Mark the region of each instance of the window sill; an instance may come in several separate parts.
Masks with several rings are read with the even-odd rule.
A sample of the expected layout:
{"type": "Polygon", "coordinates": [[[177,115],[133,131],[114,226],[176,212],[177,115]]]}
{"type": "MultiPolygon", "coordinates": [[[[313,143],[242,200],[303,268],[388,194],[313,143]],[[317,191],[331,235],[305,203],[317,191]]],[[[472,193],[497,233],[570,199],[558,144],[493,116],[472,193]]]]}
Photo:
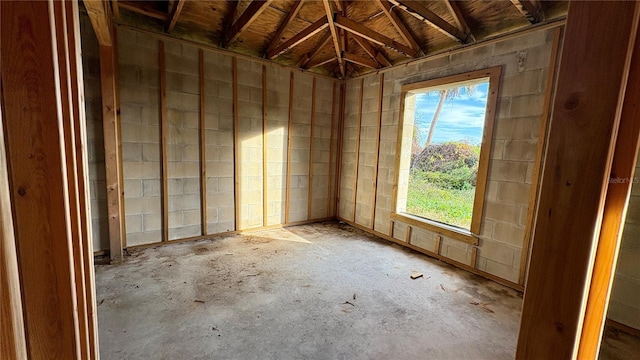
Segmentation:
{"type": "Polygon", "coordinates": [[[457,240],[473,245],[477,246],[479,242],[478,237],[473,234],[469,231],[433,221],[415,216],[405,213],[391,213],[391,219],[395,221],[401,221],[413,226],[438,233],[438,234],[457,240]]]}

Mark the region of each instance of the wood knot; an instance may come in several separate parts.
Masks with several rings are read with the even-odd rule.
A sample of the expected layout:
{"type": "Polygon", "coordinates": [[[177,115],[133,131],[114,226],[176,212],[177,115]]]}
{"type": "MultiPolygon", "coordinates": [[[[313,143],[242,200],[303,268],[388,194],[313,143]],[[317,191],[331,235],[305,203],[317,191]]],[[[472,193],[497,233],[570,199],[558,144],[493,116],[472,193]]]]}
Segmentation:
{"type": "Polygon", "coordinates": [[[26,194],[26,189],[23,187],[19,187],[17,191],[20,196],[25,196],[26,194]]]}
{"type": "Polygon", "coordinates": [[[565,102],[563,107],[567,110],[573,110],[577,108],[580,104],[580,100],[577,94],[573,94],[569,96],[569,97],[565,102]]]}
{"type": "Polygon", "coordinates": [[[556,330],[558,333],[562,333],[564,330],[564,325],[562,323],[558,322],[556,322],[555,325],[556,330]]]}

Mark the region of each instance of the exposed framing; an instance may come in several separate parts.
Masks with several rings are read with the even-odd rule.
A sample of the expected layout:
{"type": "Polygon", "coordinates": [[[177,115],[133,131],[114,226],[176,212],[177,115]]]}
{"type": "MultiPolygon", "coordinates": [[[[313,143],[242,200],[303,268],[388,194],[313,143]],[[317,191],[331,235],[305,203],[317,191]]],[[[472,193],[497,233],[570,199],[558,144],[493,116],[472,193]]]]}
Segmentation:
{"type": "Polygon", "coordinates": [[[337,84],[334,82],[332,85],[332,106],[330,136],[330,146],[329,169],[329,175],[327,183],[328,188],[327,201],[327,207],[326,216],[329,217],[332,215],[331,207],[333,195],[333,188],[331,179],[333,178],[334,152],[334,143],[335,121],[335,108],[336,88],[337,84]]]}
{"type": "Polygon", "coordinates": [[[290,195],[290,190],[291,164],[292,142],[293,120],[293,107],[294,85],[294,73],[290,71],[289,105],[289,114],[288,123],[287,140],[287,157],[286,180],[285,210],[285,224],[289,224],[290,195]]]}
{"type": "Polygon", "coordinates": [[[234,176],[234,214],[235,218],[234,222],[236,231],[240,230],[241,211],[240,202],[240,172],[239,165],[241,164],[241,160],[239,152],[239,126],[238,83],[238,70],[237,57],[232,57],[232,86],[233,108],[233,138],[234,176]]]}
{"type": "Polygon", "coordinates": [[[384,89],[384,74],[379,74],[379,87],[378,110],[378,120],[376,130],[376,140],[375,160],[373,177],[372,194],[371,224],[371,229],[375,229],[375,221],[377,198],[378,171],[379,169],[380,147],[381,136],[382,116],[383,95],[384,89]]]}
{"type": "Polygon", "coordinates": [[[268,198],[267,194],[268,188],[268,170],[267,172],[268,160],[267,154],[268,148],[268,138],[266,130],[267,128],[267,68],[263,63],[262,68],[262,138],[262,159],[263,163],[262,165],[263,185],[262,183],[263,191],[263,226],[267,226],[268,222],[268,198]]]}
{"type": "Polygon", "coordinates": [[[399,120],[399,129],[397,142],[396,165],[393,208],[391,218],[395,220],[401,220],[416,226],[424,228],[473,245],[478,245],[478,239],[476,235],[480,233],[486,185],[493,134],[493,130],[496,114],[499,84],[502,68],[499,66],[486,69],[473,71],[404,85],[401,88],[401,102],[399,120]],[[487,106],[485,114],[485,122],[482,139],[471,226],[469,231],[405,213],[397,213],[398,186],[400,179],[400,164],[404,125],[405,100],[408,93],[421,89],[483,78],[489,78],[489,93],[487,97],[487,106]]]}
{"type": "Polygon", "coordinates": [[[159,43],[159,58],[160,94],[160,142],[161,150],[160,154],[161,162],[161,192],[162,232],[162,242],[169,242],[169,226],[168,203],[168,165],[167,148],[168,122],[166,98],[166,85],[164,41],[160,40],[159,43]]]}
{"type": "Polygon", "coordinates": [[[361,79],[360,83],[359,102],[358,119],[358,123],[356,133],[356,147],[355,151],[354,174],[354,181],[353,186],[354,192],[352,200],[353,202],[353,217],[352,221],[356,223],[357,199],[358,181],[359,163],[361,127],[362,121],[363,98],[364,88],[364,79],[361,79]]]}
{"type": "Polygon", "coordinates": [[[207,182],[206,159],[206,132],[205,99],[205,77],[204,57],[203,50],[199,49],[198,53],[199,73],[199,130],[199,149],[200,171],[200,196],[201,218],[201,235],[207,235],[207,182]]]}
{"type": "Polygon", "coordinates": [[[308,220],[312,219],[313,188],[313,169],[314,147],[315,126],[316,112],[316,77],[313,77],[312,84],[311,111],[311,124],[310,139],[309,166],[308,189],[308,213],[307,218],[308,220]]]}

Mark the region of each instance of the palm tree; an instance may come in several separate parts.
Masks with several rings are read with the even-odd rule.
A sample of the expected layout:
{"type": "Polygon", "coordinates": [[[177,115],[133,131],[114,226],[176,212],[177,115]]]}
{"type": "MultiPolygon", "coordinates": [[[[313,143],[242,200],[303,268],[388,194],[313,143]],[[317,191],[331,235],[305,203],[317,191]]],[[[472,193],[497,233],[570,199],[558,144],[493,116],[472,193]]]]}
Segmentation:
{"type": "Polygon", "coordinates": [[[465,89],[467,96],[470,96],[473,92],[475,88],[475,85],[467,85],[458,87],[441,90],[439,90],[440,98],[433,116],[430,126],[425,145],[425,147],[431,144],[435,128],[441,112],[444,102],[447,98],[451,99],[459,97],[461,93],[460,89],[465,89]]]}

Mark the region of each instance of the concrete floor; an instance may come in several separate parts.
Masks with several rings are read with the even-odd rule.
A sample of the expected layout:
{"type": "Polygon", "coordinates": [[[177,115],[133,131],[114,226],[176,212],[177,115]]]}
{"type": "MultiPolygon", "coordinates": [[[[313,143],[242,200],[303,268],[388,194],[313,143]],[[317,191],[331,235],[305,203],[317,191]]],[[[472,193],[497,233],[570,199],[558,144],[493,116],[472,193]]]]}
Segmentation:
{"type": "Polygon", "coordinates": [[[521,301],[518,292],[349,227],[334,222],[266,231],[135,251],[121,265],[97,265],[96,273],[101,359],[463,359],[512,359],[516,342],[521,301]],[[413,280],[409,276],[415,271],[423,273],[424,277],[413,280]]]}

